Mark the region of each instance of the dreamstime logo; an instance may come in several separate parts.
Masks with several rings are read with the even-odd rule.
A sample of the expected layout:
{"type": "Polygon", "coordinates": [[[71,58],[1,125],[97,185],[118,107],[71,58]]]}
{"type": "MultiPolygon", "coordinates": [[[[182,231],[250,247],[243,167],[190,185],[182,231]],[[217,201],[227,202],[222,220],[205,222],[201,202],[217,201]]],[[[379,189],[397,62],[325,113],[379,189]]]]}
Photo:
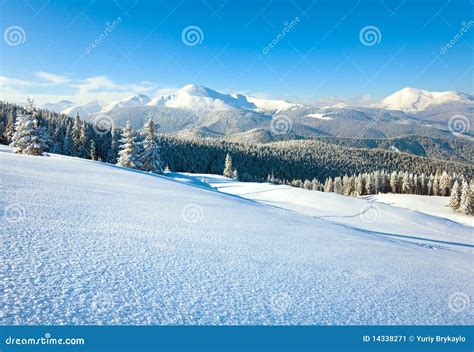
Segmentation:
{"type": "Polygon", "coordinates": [[[26,209],[18,205],[13,205],[11,206],[6,206],[5,209],[4,220],[9,223],[16,223],[20,221],[26,216],[26,209]]]}
{"type": "Polygon", "coordinates": [[[4,40],[7,45],[13,46],[17,46],[26,42],[26,34],[23,28],[19,26],[11,26],[7,28],[6,28],[4,32],[4,40]]]}
{"type": "Polygon", "coordinates": [[[448,306],[453,312],[458,313],[459,313],[470,307],[470,300],[469,296],[462,292],[457,292],[452,294],[451,294],[448,299],[448,306]]]}
{"type": "Polygon", "coordinates": [[[465,34],[473,27],[474,27],[474,20],[470,20],[468,21],[462,21],[461,26],[462,26],[458,33],[457,33],[452,37],[450,41],[446,43],[443,47],[440,48],[440,52],[442,55],[446,54],[448,50],[452,48],[463,36],[465,34]]]}
{"type": "Polygon", "coordinates": [[[378,27],[374,26],[367,26],[363,28],[362,28],[359,33],[359,39],[362,44],[366,46],[372,46],[377,44],[381,42],[382,37],[381,33],[378,27]]]}
{"type": "Polygon", "coordinates": [[[182,217],[185,222],[192,224],[198,223],[202,221],[203,217],[203,211],[201,207],[197,204],[187,204],[182,210],[182,217]]]}
{"type": "Polygon", "coordinates": [[[292,122],[290,118],[284,115],[278,115],[276,118],[272,119],[272,120],[270,124],[270,129],[272,133],[277,135],[286,134],[290,132],[292,128],[292,122]]]}
{"type": "Polygon", "coordinates": [[[292,302],[291,297],[285,292],[284,292],[273,295],[270,300],[271,304],[271,307],[273,311],[279,314],[283,314],[287,312],[290,308],[292,304],[292,302]]]}
{"type": "Polygon", "coordinates": [[[192,25],[183,29],[182,34],[182,40],[185,45],[190,46],[194,46],[198,45],[202,43],[204,39],[204,35],[202,30],[201,28],[197,26],[192,25]]]}
{"type": "Polygon", "coordinates": [[[281,32],[280,32],[262,49],[262,53],[265,55],[269,53],[271,49],[273,49],[279,42],[285,38],[286,34],[290,32],[300,21],[300,17],[296,17],[290,21],[285,21],[283,24],[284,26],[281,32]]]}
{"type": "Polygon", "coordinates": [[[450,132],[455,135],[458,134],[463,134],[469,131],[470,129],[470,123],[467,117],[462,115],[454,115],[449,119],[448,126],[450,132]]]}
{"type": "Polygon", "coordinates": [[[122,18],[121,17],[117,17],[116,19],[111,22],[109,21],[106,22],[105,30],[101,33],[99,35],[94,41],[89,44],[89,46],[84,49],[85,54],[87,55],[91,53],[97,46],[101,44],[103,40],[105,40],[112,31],[122,22],[122,18]]]}
{"type": "Polygon", "coordinates": [[[93,121],[93,130],[99,135],[103,135],[109,132],[112,132],[114,128],[114,123],[112,118],[106,115],[100,115],[96,117],[95,117],[93,121]]]}
{"type": "Polygon", "coordinates": [[[372,203],[368,203],[363,206],[360,210],[359,216],[362,221],[366,223],[372,223],[378,220],[380,216],[380,209],[372,203]]]}

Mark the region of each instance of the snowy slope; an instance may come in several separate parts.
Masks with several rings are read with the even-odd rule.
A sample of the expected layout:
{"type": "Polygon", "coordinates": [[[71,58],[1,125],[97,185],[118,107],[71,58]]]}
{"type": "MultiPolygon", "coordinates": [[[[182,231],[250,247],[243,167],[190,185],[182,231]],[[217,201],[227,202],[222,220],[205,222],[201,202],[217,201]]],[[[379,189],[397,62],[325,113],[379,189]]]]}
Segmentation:
{"type": "Polygon", "coordinates": [[[435,216],[444,218],[470,226],[474,228],[474,217],[456,213],[453,212],[449,206],[449,197],[433,196],[424,196],[404,194],[379,194],[377,195],[369,196],[368,198],[378,202],[389,204],[394,206],[418,211],[435,216]]]}
{"type": "MultiPolygon", "coordinates": [[[[444,209],[440,209],[437,217],[407,209],[403,209],[374,201],[380,196],[373,196],[365,199],[348,197],[337,194],[311,191],[284,185],[277,185],[266,183],[236,182],[219,175],[172,173],[168,176],[185,182],[199,182],[214,188],[219,191],[238,196],[265,204],[294,211],[303,214],[365,231],[369,231],[376,235],[385,236],[395,240],[405,241],[419,245],[442,249],[442,248],[470,253],[474,253],[474,229],[471,221],[469,227],[440,216],[444,209]]],[[[472,217],[459,215],[466,225],[472,217]]]]}
{"type": "MultiPolygon", "coordinates": [[[[0,147],[0,173],[2,181],[2,213],[4,224],[0,253],[3,267],[0,276],[3,287],[0,324],[471,324],[474,318],[473,305],[461,311],[453,310],[453,297],[473,297],[472,254],[447,248],[445,244],[425,246],[347,225],[338,225],[322,217],[316,218],[218,192],[196,178],[190,186],[166,177],[155,176],[101,163],[62,156],[38,157],[12,154],[7,147],[0,147]]],[[[420,235],[414,227],[411,235],[420,235]]]]}
{"type": "Polygon", "coordinates": [[[423,111],[433,105],[440,105],[450,103],[470,103],[474,102],[472,97],[452,91],[440,92],[430,92],[425,90],[407,87],[385,98],[379,103],[375,105],[380,108],[392,110],[400,110],[405,112],[414,113],[423,111]]]}

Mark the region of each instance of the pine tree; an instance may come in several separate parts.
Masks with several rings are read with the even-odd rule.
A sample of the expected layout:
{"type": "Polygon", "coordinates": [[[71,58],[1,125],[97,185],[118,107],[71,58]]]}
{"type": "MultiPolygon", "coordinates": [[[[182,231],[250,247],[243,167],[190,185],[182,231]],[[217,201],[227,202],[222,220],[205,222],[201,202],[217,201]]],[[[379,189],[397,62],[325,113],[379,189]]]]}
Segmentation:
{"type": "Polygon", "coordinates": [[[459,211],[463,214],[470,215],[474,214],[474,205],[472,183],[470,187],[467,181],[463,181],[462,186],[460,201],[459,211]]]}
{"type": "Polygon", "coordinates": [[[95,141],[92,139],[91,138],[90,145],[90,157],[92,160],[96,160],[98,159],[96,147],[95,141]]]}
{"type": "Polygon", "coordinates": [[[237,169],[234,169],[232,173],[232,179],[234,180],[238,180],[238,173],[237,169]]]}
{"type": "Polygon", "coordinates": [[[81,130],[82,124],[79,115],[77,113],[73,121],[72,131],[72,135],[73,147],[72,155],[76,156],[80,156],[81,152],[81,130]]]}
{"type": "Polygon", "coordinates": [[[72,132],[72,124],[68,122],[66,129],[63,146],[63,153],[70,156],[74,155],[74,146],[72,132]]]}
{"type": "Polygon", "coordinates": [[[441,196],[449,196],[450,192],[450,178],[447,172],[445,171],[443,171],[442,175],[439,181],[439,191],[441,196]]]}
{"type": "Polygon", "coordinates": [[[84,158],[88,156],[90,156],[90,152],[88,152],[88,145],[89,137],[88,139],[87,127],[85,121],[82,121],[81,124],[80,128],[79,141],[79,145],[77,149],[78,153],[79,156],[84,158]]]}
{"type": "Polygon", "coordinates": [[[225,159],[225,165],[223,173],[224,176],[227,177],[231,178],[232,176],[232,158],[230,154],[228,152],[225,159]]]}
{"type": "Polygon", "coordinates": [[[451,192],[450,202],[449,204],[452,210],[456,211],[458,210],[460,206],[461,196],[461,190],[458,181],[456,180],[453,185],[451,192]]]}
{"type": "Polygon", "coordinates": [[[110,139],[110,146],[107,153],[107,162],[111,163],[115,163],[118,157],[119,148],[120,140],[120,131],[117,129],[113,129],[115,130],[108,132],[111,134],[110,139]]]}
{"type": "Polygon", "coordinates": [[[10,143],[12,140],[13,135],[15,132],[15,118],[13,114],[13,111],[10,111],[8,115],[7,122],[4,132],[4,138],[7,143],[10,143]]]}
{"type": "Polygon", "coordinates": [[[440,194],[439,183],[439,179],[438,175],[435,175],[433,181],[433,187],[432,191],[434,196],[439,196],[440,194]]]}
{"type": "Polygon", "coordinates": [[[431,179],[429,179],[427,185],[427,189],[426,194],[429,196],[433,195],[433,187],[431,179]]]}
{"type": "Polygon", "coordinates": [[[150,119],[145,123],[144,127],[144,131],[145,137],[143,143],[143,154],[141,159],[142,165],[142,169],[146,171],[161,174],[163,173],[163,163],[161,159],[160,147],[156,141],[155,130],[155,124],[152,118],[148,118],[150,119]]]}
{"type": "Polygon", "coordinates": [[[390,184],[391,192],[394,193],[398,193],[399,188],[398,183],[398,176],[396,172],[395,171],[391,173],[390,180],[390,184]]]}
{"type": "Polygon", "coordinates": [[[356,177],[355,182],[355,192],[357,196],[361,196],[364,195],[364,191],[365,187],[364,182],[364,177],[360,174],[356,177]]]}
{"type": "Polygon", "coordinates": [[[403,177],[401,189],[402,193],[406,194],[410,194],[412,190],[412,185],[410,180],[410,176],[406,171],[403,177]]]}
{"type": "Polygon", "coordinates": [[[38,121],[35,114],[32,100],[28,100],[28,107],[26,112],[18,116],[15,126],[15,132],[12,137],[12,141],[10,146],[14,148],[14,152],[18,153],[34,155],[42,155],[47,147],[48,138],[45,129],[38,125],[38,121]]]}
{"type": "Polygon", "coordinates": [[[140,169],[142,165],[140,161],[140,151],[135,131],[133,129],[129,120],[126,125],[122,132],[122,137],[120,141],[120,150],[118,154],[117,166],[118,165],[131,168],[135,168],[140,169]]]}

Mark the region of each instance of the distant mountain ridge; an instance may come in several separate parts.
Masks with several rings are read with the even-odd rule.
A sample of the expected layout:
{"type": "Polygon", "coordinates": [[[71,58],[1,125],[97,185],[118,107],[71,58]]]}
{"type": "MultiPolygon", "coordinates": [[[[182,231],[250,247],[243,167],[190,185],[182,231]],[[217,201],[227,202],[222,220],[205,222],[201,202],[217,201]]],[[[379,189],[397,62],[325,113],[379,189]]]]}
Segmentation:
{"type": "MultiPolygon", "coordinates": [[[[370,106],[350,106],[338,104],[326,107],[316,107],[279,100],[259,98],[243,94],[225,94],[203,86],[188,84],[172,94],[162,95],[152,98],[145,95],[135,95],[107,104],[96,101],[80,105],[65,101],[54,104],[44,104],[45,108],[58,110],[63,106],[68,106],[60,111],[70,116],[77,114],[86,119],[93,120],[96,116],[105,114],[113,120],[116,127],[121,127],[130,119],[135,128],[141,128],[145,120],[152,116],[159,125],[162,132],[192,137],[220,137],[236,141],[268,142],[282,140],[280,131],[274,131],[280,120],[289,124],[289,130],[282,132],[291,139],[303,139],[321,137],[390,138],[408,135],[416,135],[443,138],[452,137],[449,127],[449,119],[456,115],[461,115],[468,120],[468,125],[474,126],[474,100],[472,96],[455,92],[430,92],[425,90],[407,87],[370,106]]],[[[469,130],[464,134],[473,136],[469,130]]]]}

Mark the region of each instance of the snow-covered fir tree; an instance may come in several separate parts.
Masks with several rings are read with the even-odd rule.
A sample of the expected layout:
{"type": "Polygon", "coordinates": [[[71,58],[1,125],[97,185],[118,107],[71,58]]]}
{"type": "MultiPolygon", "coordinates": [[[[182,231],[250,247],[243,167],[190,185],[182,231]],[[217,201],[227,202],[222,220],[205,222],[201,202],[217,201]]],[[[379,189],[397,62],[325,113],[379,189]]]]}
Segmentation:
{"type": "Polygon", "coordinates": [[[450,192],[450,178],[447,172],[445,171],[443,171],[439,181],[439,192],[441,196],[448,196],[450,192]]]}
{"type": "Polygon", "coordinates": [[[29,99],[28,104],[27,111],[19,115],[15,125],[15,129],[10,146],[14,148],[14,153],[19,153],[33,155],[42,155],[47,147],[48,138],[45,129],[39,125],[34,110],[33,101],[29,99]]]}
{"type": "Polygon", "coordinates": [[[461,194],[460,201],[459,212],[463,214],[469,215],[473,215],[474,213],[473,184],[474,182],[471,182],[471,186],[465,179],[462,184],[461,194]]]}
{"type": "Polygon", "coordinates": [[[449,204],[452,209],[457,212],[460,206],[461,196],[461,189],[457,180],[456,180],[453,185],[451,192],[450,200],[449,204]]]}
{"type": "Polygon", "coordinates": [[[233,169],[232,166],[232,158],[230,154],[228,152],[225,159],[225,164],[223,174],[226,178],[227,177],[231,178],[233,169]]]}
{"type": "Polygon", "coordinates": [[[93,160],[97,160],[98,156],[97,155],[96,145],[94,140],[92,139],[91,138],[90,145],[90,158],[93,160]]]}
{"type": "Polygon", "coordinates": [[[160,147],[156,139],[155,130],[156,123],[150,117],[144,126],[144,139],[142,143],[143,147],[143,153],[141,158],[142,168],[145,171],[151,172],[159,174],[163,173],[163,163],[161,158],[161,154],[160,147]]]}
{"type": "Polygon", "coordinates": [[[73,139],[72,130],[72,124],[68,122],[66,129],[65,135],[64,137],[63,148],[62,148],[65,155],[74,155],[74,151],[75,151],[73,139]]]}
{"type": "Polygon", "coordinates": [[[122,131],[122,137],[120,141],[120,150],[118,154],[117,165],[131,168],[135,168],[140,169],[142,165],[140,161],[140,148],[138,143],[136,134],[129,120],[126,124],[122,131]]]}

